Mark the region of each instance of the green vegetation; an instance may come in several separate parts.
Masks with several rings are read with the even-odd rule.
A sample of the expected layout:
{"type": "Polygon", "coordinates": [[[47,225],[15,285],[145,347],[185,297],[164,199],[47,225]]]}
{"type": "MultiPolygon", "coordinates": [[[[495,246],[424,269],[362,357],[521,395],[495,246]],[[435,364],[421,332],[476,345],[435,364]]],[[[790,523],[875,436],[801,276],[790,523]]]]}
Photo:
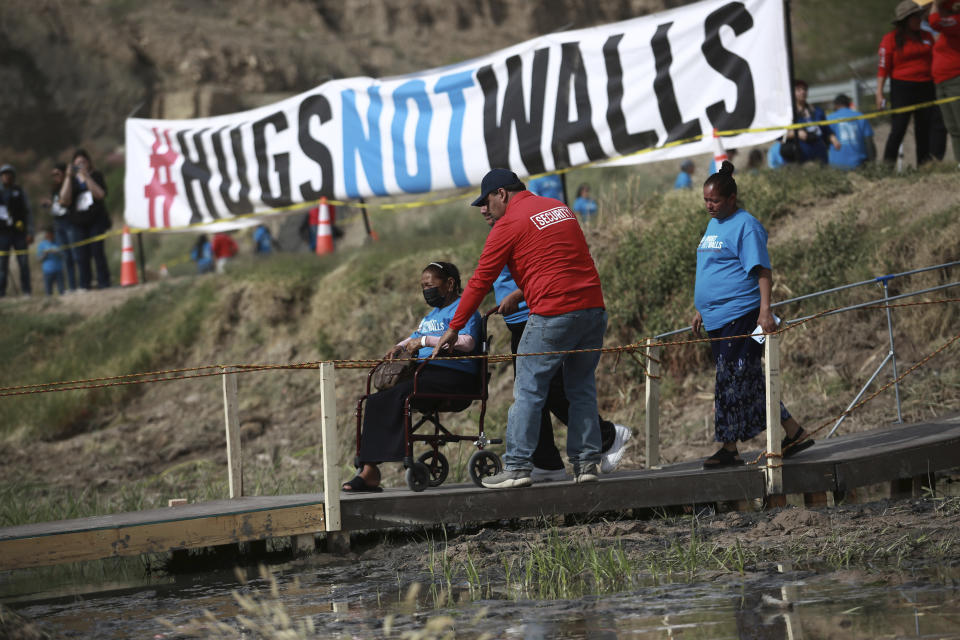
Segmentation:
{"type": "MultiPolygon", "coordinates": [[[[0,385],[5,387],[93,378],[139,372],[170,366],[186,353],[192,343],[202,333],[205,316],[213,299],[212,283],[199,281],[183,287],[161,286],[112,310],[107,318],[97,316],[86,318],[70,313],[49,312],[39,315],[14,311],[7,314],[0,342],[0,352],[17,366],[0,368],[0,385]]],[[[40,402],[37,396],[7,397],[0,404],[0,419],[4,434],[55,439],[86,430],[90,427],[99,408],[134,392],[100,389],[47,393],[40,402]]]]}

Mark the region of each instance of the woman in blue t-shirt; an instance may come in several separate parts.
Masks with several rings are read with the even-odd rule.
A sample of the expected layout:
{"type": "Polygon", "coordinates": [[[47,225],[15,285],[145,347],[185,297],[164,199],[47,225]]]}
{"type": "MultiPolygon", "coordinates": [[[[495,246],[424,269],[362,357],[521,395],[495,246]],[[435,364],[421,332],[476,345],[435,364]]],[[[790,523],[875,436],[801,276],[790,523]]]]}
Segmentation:
{"type": "MultiPolygon", "coordinates": [[[[736,183],[733,177],[734,166],[725,160],[719,171],[708,178],[703,187],[704,202],[711,219],[697,249],[697,267],[695,291],[696,312],[691,327],[697,336],[703,326],[712,339],[750,335],[758,325],[767,333],[775,331],[776,323],[770,307],[772,280],[771,264],[767,250],[767,233],[761,223],[738,205],[736,183]]],[[[765,430],[765,382],[761,363],[762,345],[752,338],[727,339],[710,342],[716,366],[715,405],[715,440],[723,446],[703,462],[704,469],[745,464],[738,454],[737,441],[747,441],[765,430]]],[[[781,422],[787,435],[783,440],[784,457],[788,457],[812,445],[802,428],[781,403],[781,422]]]]}
{"type": "MultiPolygon", "coordinates": [[[[404,417],[404,405],[413,388],[413,380],[409,379],[367,397],[363,418],[357,476],[342,485],[343,491],[364,492],[380,492],[381,475],[377,465],[381,463],[402,460],[405,454],[404,417]]],[[[429,358],[456,312],[462,290],[460,275],[456,266],[446,262],[431,262],[421,273],[421,286],[424,299],[432,309],[420,322],[415,331],[388,351],[385,357],[418,358],[422,360],[429,358]]],[[[476,392],[480,383],[478,361],[437,358],[430,361],[418,374],[417,392],[451,394],[476,392]]],[[[468,354],[476,351],[480,341],[480,314],[475,312],[460,332],[453,350],[468,354]]]]}

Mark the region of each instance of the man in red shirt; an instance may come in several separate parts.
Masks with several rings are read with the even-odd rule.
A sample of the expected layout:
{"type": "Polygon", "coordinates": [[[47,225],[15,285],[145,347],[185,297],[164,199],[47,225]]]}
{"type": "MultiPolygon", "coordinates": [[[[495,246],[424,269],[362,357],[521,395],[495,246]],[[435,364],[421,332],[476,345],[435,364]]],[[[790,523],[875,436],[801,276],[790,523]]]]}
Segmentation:
{"type": "Polygon", "coordinates": [[[599,351],[528,356],[521,354],[601,348],[607,320],[599,276],[575,215],[561,201],[537,196],[527,190],[515,173],[506,169],[493,169],[482,179],[480,196],[471,206],[483,207],[496,222],[486,241],[478,265],[463,294],[457,312],[433,353],[452,346],[460,329],[478,307],[505,265],[509,268],[531,311],[518,351],[513,404],[509,410],[506,437],[505,471],[482,481],[489,488],[526,486],[531,484],[532,456],[538,442],[540,418],[551,380],[558,369],[563,367],[564,387],[569,403],[567,450],[577,482],[596,481],[601,453],[601,437],[597,414],[595,371],[600,355],[599,351]]]}

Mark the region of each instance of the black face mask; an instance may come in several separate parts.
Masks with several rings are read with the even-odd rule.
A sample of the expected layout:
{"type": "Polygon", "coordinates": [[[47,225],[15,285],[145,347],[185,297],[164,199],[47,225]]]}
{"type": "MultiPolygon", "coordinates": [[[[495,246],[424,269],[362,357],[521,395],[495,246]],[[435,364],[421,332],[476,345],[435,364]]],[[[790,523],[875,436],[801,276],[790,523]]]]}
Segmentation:
{"type": "Polygon", "coordinates": [[[442,308],[445,304],[446,298],[440,291],[439,287],[431,287],[423,289],[423,296],[427,304],[432,307],[442,308]]]}

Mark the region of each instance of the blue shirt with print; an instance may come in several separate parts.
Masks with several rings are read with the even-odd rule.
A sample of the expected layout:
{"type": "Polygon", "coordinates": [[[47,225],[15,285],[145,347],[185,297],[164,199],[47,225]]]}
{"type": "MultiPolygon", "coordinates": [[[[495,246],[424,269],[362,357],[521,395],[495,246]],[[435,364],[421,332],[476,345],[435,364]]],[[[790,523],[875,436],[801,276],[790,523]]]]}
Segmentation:
{"type": "MultiPolygon", "coordinates": [[[[855,169],[864,163],[867,159],[866,138],[873,136],[873,131],[869,123],[864,119],[831,124],[830,127],[841,143],[841,148],[837,150],[830,146],[828,150],[829,165],[845,169],[855,169]]],[[[849,108],[842,108],[828,115],[828,119],[856,117],[863,114],[849,108]]]]}
{"type": "MultiPolygon", "coordinates": [[[[440,337],[446,331],[456,312],[461,298],[442,308],[433,308],[421,321],[418,329],[411,334],[410,339],[420,340],[421,336],[429,336],[440,337]]],[[[479,364],[477,360],[457,360],[450,358],[438,357],[430,364],[434,364],[467,372],[473,374],[479,374],[479,364]]],[[[474,312],[469,319],[465,327],[459,331],[460,335],[468,335],[473,336],[477,350],[480,346],[480,329],[481,317],[478,312],[474,312]]],[[[422,360],[430,357],[433,351],[433,346],[419,348],[417,357],[422,360]]]]}
{"type": "Polygon", "coordinates": [[[542,177],[530,180],[527,186],[530,191],[539,196],[553,198],[565,202],[562,179],[559,175],[551,174],[542,177]]]}
{"type": "Polygon", "coordinates": [[[42,272],[45,274],[53,274],[62,271],[62,260],[58,245],[51,241],[44,239],[39,242],[37,246],[37,254],[42,263],[42,272]],[[44,253],[49,251],[45,257],[44,253]]]}
{"type": "MultiPolygon", "coordinates": [[[[499,304],[510,294],[519,289],[514,280],[507,266],[505,266],[493,284],[493,288],[496,302],[499,304]]],[[[525,301],[521,301],[517,312],[504,317],[504,321],[508,324],[516,324],[524,322],[528,319],[529,314],[529,310],[525,301]]]]}
{"type": "Polygon", "coordinates": [[[708,331],[716,329],[760,306],[760,294],[758,278],[750,273],[757,266],[770,268],[770,261],[767,249],[767,233],[762,224],[745,210],[741,209],[721,220],[712,217],[697,249],[697,266],[695,292],[695,306],[701,315],[704,326],[708,331]]]}

